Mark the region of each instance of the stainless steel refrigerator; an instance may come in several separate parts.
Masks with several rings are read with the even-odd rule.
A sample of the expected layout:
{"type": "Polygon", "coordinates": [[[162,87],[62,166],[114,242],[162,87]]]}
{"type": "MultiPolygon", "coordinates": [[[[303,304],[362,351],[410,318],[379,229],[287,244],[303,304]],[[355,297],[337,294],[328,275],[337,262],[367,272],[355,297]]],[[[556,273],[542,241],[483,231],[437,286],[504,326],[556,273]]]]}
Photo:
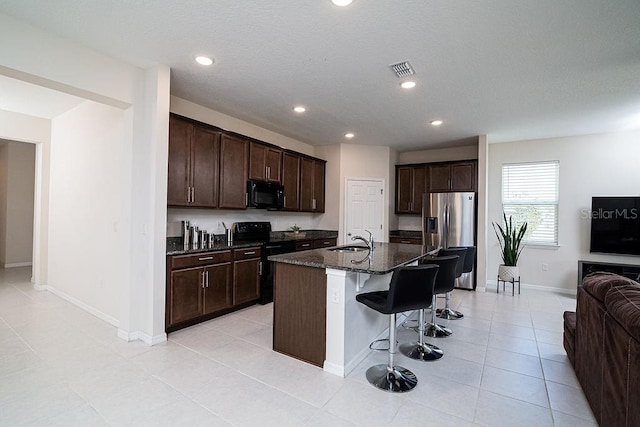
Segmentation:
{"type": "MultiPolygon", "coordinates": [[[[422,224],[423,243],[428,246],[438,246],[445,249],[450,247],[463,246],[476,246],[476,194],[472,192],[459,192],[457,193],[425,193],[423,197],[422,224]]],[[[457,288],[473,290],[475,286],[475,261],[474,270],[469,273],[463,273],[456,283],[457,288]]]]}

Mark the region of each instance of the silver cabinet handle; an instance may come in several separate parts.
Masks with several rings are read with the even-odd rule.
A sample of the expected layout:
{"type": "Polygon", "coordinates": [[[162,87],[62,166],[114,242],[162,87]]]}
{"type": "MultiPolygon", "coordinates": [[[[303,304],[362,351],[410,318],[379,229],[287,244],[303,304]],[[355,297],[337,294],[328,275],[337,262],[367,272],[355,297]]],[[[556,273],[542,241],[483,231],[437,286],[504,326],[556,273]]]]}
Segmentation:
{"type": "Polygon", "coordinates": [[[205,275],[204,271],[200,273],[201,277],[201,286],[204,290],[205,286],[205,281],[204,277],[205,275]]]}
{"type": "Polygon", "coordinates": [[[316,199],[314,199],[316,198],[312,199],[312,209],[315,210],[316,208],[316,199]]]}
{"type": "Polygon", "coordinates": [[[259,262],[258,267],[258,274],[262,276],[263,266],[262,262],[259,262]]]}
{"type": "Polygon", "coordinates": [[[285,194],[283,197],[283,201],[285,208],[287,205],[287,197],[285,194]]]}
{"type": "Polygon", "coordinates": [[[200,261],[202,261],[213,260],[213,256],[209,256],[207,257],[201,257],[197,259],[200,261]]]}
{"type": "Polygon", "coordinates": [[[194,203],[195,201],[195,188],[193,187],[191,187],[191,202],[194,203]]]}
{"type": "Polygon", "coordinates": [[[266,173],[267,179],[270,179],[270,166],[266,166],[266,173]]]}
{"type": "Polygon", "coordinates": [[[311,245],[308,243],[306,244],[302,244],[301,247],[308,247],[311,245]]]}
{"type": "Polygon", "coordinates": [[[208,269],[205,273],[206,287],[207,289],[209,286],[209,273],[208,269]]]}
{"type": "Polygon", "coordinates": [[[244,252],[244,255],[252,255],[256,253],[255,251],[247,251],[249,252],[244,252]]]}
{"type": "Polygon", "coordinates": [[[245,193],[245,208],[248,204],[248,193],[245,193]]]}
{"type": "Polygon", "coordinates": [[[402,240],[399,242],[403,243],[407,243],[408,244],[412,242],[407,240],[402,240]]]}

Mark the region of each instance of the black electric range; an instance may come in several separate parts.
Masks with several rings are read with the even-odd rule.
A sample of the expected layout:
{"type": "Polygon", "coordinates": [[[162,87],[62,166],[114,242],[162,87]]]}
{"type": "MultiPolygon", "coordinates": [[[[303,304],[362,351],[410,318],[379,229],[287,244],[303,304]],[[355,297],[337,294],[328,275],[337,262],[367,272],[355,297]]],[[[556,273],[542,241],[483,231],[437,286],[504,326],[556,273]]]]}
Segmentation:
{"type": "Polygon", "coordinates": [[[262,243],[262,255],[261,259],[262,265],[262,273],[260,281],[260,295],[259,304],[266,304],[273,301],[273,292],[274,270],[272,264],[267,258],[272,255],[288,253],[295,251],[295,241],[271,241],[271,226],[270,222],[238,222],[234,224],[234,242],[258,242],[262,243]]]}

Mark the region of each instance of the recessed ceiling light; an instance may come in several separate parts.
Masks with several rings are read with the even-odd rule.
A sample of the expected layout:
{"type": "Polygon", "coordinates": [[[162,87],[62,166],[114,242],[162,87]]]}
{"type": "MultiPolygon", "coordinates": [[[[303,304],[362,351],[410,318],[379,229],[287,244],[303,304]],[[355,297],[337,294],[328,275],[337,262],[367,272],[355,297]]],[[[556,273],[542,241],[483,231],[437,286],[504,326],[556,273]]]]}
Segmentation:
{"type": "Polygon", "coordinates": [[[199,56],[197,57],[196,58],[196,62],[200,63],[199,64],[207,66],[212,64],[213,62],[213,60],[211,58],[203,56],[199,56]]]}
{"type": "Polygon", "coordinates": [[[344,134],[345,138],[351,139],[355,137],[355,134],[352,132],[348,132],[344,134]]]}
{"type": "Polygon", "coordinates": [[[414,81],[408,80],[403,82],[399,85],[404,89],[410,89],[415,87],[416,86],[416,82],[414,81]]]}
{"type": "Polygon", "coordinates": [[[296,106],[292,109],[297,113],[304,113],[306,110],[307,109],[303,106],[296,106]]]}
{"type": "Polygon", "coordinates": [[[334,5],[342,7],[347,6],[351,4],[353,0],[331,0],[334,5]]]}
{"type": "Polygon", "coordinates": [[[429,123],[433,126],[439,126],[443,124],[443,121],[441,120],[434,120],[429,123]]]}

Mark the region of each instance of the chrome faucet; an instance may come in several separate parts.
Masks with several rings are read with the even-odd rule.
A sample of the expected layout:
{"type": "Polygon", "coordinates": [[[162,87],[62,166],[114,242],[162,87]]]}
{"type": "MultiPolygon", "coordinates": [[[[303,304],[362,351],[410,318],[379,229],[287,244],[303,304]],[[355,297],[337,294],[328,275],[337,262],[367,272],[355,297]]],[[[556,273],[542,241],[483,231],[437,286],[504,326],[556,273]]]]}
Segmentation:
{"type": "Polygon", "coordinates": [[[367,241],[367,239],[363,237],[358,235],[350,237],[352,238],[350,239],[354,241],[356,240],[360,240],[364,242],[369,250],[372,251],[374,248],[374,239],[372,233],[368,230],[363,230],[365,231],[369,234],[369,238],[367,241]]]}

